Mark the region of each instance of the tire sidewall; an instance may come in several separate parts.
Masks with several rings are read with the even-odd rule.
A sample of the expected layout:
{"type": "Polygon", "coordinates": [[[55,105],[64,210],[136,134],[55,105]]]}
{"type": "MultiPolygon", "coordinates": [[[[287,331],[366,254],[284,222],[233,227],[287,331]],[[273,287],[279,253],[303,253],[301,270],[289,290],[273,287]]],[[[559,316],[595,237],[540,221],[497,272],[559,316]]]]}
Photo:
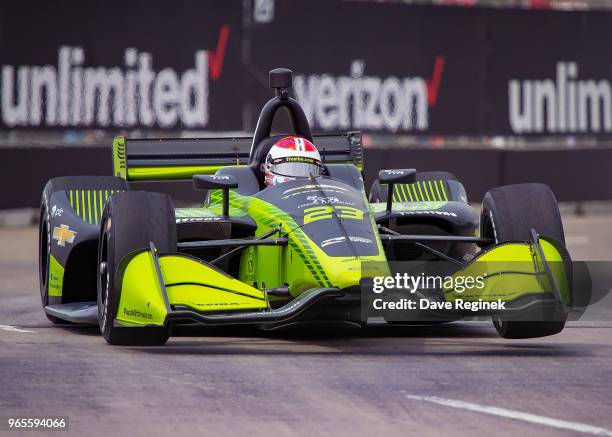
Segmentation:
{"type": "Polygon", "coordinates": [[[50,236],[49,231],[49,222],[47,214],[47,206],[43,199],[40,210],[40,216],[38,237],[39,249],[39,278],[41,301],[43,308],[49,304],[48,299],[48,287],[49,265],[50,247],[49,240],[50,236]]]}
{"type": "Polygon", "coordinates": [[[98,269],[100,269],[100,265],[103,259],[106,263],[106,280],[103,280],[102,273],[98,270],[98,291],[97,296],[99,325],[101,332],[107,341],[110,341],[111,329],[116,313],[115,290],[113,277],[115,277],[114,248],[112,221],[112,203],[108,201],[108,205],[105,209],[101,223],[101,227],[98,260],[98,269]]]}

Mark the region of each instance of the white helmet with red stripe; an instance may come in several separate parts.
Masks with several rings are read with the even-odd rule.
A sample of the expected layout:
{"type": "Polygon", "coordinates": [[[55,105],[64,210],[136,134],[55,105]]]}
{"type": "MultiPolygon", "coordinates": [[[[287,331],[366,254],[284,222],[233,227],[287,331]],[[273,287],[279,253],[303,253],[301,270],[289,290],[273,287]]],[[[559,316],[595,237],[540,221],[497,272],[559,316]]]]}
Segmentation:
{"type": "Polygon", "coordinates": [[[315,146],[308,140],[304,138],[295,136],[290,136],[281,139],[272,146],[266,158],[264,166],[265,184],[270,186],[298,178],[302,178],[320,175],[322,166],[321,156],[315,146]]]}

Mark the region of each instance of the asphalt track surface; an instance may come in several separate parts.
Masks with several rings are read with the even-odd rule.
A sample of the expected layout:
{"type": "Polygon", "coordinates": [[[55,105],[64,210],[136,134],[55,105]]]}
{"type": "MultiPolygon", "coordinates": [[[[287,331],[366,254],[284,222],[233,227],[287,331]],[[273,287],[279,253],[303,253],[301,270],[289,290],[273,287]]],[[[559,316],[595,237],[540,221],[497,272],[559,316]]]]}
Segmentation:
{"type": "MultiPolygon", "coordinates": [[[[0,416],[68,416],[70,429],[54,435],[229,435],[254,436],[301,435],[314,436],[541,435],[612,435],[612,321],[574,321],[560,334],[548,338],[510,341],[499,338],[489,322],[465,322],[429,327],[388,327],[383,325],[361,330],[325,326],[274,332],[245,329],[181,329],[163,348],[109,347],[94,328],[51,325],[41,311],[37,279],[35,229],[0,229],[0,416]]],[[[564,218],[569,248],[575,259],[612,259],[612,218],[608,215],[564,218]]],[[[29,434],[39,436],[47,433],[37,431],[29,434]]]]}

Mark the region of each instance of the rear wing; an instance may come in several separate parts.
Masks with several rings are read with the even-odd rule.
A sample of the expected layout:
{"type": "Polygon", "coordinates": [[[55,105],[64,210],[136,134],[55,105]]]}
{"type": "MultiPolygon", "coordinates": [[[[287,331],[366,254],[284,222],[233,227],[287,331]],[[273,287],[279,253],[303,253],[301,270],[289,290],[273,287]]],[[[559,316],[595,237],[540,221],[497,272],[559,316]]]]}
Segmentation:
{"type": "MultiPolygon", "coordinates": [[[[158,139],[128,139],[124,137],[116,137],[113,142],[113,174],[129,181],[153,181],[191,179],[194,174],[213,174],[220,168],[234,166],[246,166],[249,162],[250,151],[253,139],[249,137],[158,139]]],[[[363,166],[363,156],[361,132],[349,132],[343,135],[326,135],[314,136],[314,140],[325,164],[347,163],[354,164],[361,170],[363,166]]]]}

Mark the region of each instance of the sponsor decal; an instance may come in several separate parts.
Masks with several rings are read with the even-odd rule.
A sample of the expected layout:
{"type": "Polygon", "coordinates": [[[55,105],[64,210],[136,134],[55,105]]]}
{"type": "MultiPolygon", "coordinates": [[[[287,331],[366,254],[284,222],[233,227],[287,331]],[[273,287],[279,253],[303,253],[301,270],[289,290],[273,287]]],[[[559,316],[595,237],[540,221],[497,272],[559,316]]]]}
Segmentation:
{"type": "Polygon", "coordinates": [[[86,67],[86,50],[79,46],[63,46],[59,48],[57,65],[32,66],[28,65],[3,65],[1,73],[1,117],[4,124],[9,127],[17,126],[102,127],[158,126],[162,128],[172,128],[178,124],[190,128],[207,126],[209,119],[209,78],[216,80],[220,77],[230,30],[229,25],[223,25],[220,30],[216,50],[196,50],[193,56],[193,67],[181,72],[168,67],[155,71],[153,67],[153,54],[131,47],[124,49],[122,66],[104,66],[86,67]]]}
{"type": "MultiPolygon", "coordinates": [[[[344,242],[346,241],[346,237],[335,237],[337,238],[333,238],[325,240],[321,242],[321,247],[323,248],[327,246],[339,243],[344,242]]],[[[372,240],[367,238],[354,236],[349,236],[349,240],[352,242],[358,243],[371,244],[372,240]]]]}
{"type": "Polygon", "coordinates": [[[383,170],[386,174],[393,175],[403,175],[404,173],[404,171],[402,170],[383,170]]]}
{"type": "Polygon", "coordinates": [[[403,130],[426,131],[429,127],[429,108],[435,106],[446,60],[443,55],[436,55],[431,79],[419,77],[382,77],[365,75],[365,62],[361,60],[352,60],[350,76],[335,77],[329,74],[311,75],[295,75],[294,88],[297,99],[301,104],[311,125],[327,130],[355,128],[396,131],[403,130]]]}
{"type": "Polygon", "coordinates": [[[146,312],[142,312],[136,309],[130,309],[124,308],[123,311],[123,315],[126,316],[134,317],[144,319],[152,319],[153,315],[150,313],[146,312]]]}
{"type": "Polygon", "coordinates": [[[321,161],[317,160],[313,158],[300,156],[290,156],[286,157],[282,157],[274,159],[272,159],[272,164],[274,165],[283,163],[288,162],[294,162],[311,164],[316,165],[321,165],[321,161]]]}
{"type": "MultiPolygon", "coordinates": [[[[318,193],[318,194],[322,191],[317,188],[315,189],[309,189],[292,193],[281,197],[283,199],[287,199],[291,197],[308,194],[309,193],[318,193]]],[[[346,194],[346,191],[342,191],[339,189],[328,189],[330,188],[322,190],[327,194],[328,193],[336,193],[341,195],[346,194]]]]}
{"type": "Polygon", "coordinates": [[[240,305],[239,303],[235,302],[224,302],[204,303],[196,303],[192,302],[189,304],[199,307],[209,307],[207,308],[213,307],[234,306],[240,305]]]}
{"type": "Polygon", "coordinates": [[[54,218],[57,217],[61,217],[63,213],[64,212],[62,208],[59,208],[55,205],[53,205],[50,212],[50,217],[54,218]]]}
{"type": "Polygon", "coordinates": [[[354,206],[354,202],[348,202],[342,201],[337,197],[334,196],[330,197],[325,197],[318,195],[311,195],[306,197],[307,203],[303,203],[305,204],[298,205],[298,208],[303,208],[308,206],[325,205],[341,205],[354,206]]]}
{"type": "Polygon", "coordinates": [[[220,217],[188,217],[186,218],[176,218],[176,223],[184,223],[201,222],[205,222],[218,221],[223,219],[220,217]]]}
{"type": "Polygon", "coordinates": [[[305,185],[288,189],[282,192],[284,193],[281,194],[285,194],[302,190],[315,189],[330,189],[342,191],[347,191],[347,189],[343,187],[339,186],[325,184],[315,185],[311,184],[309,185],[305,185]]]}
{"type": "Polygon", "coordinates": [[[576,62],[557,62],[556,67],[556,75],[555,79],[531,80],[512,79],[508,82],[510,127],[516,134],[530,133],[587,133],[612,132],[612,87],[609,80],[601,79],[578,79],[579,67],[576,62]]]}
{"type": "Polygon", "coordinates": [[[342,195],[346,194],[347,189],[343,187],[323,184],[319,186],[315,185],[307,185],[299,187],[286,190],[281,194],[285,194],[280,199],[287,199],[291,197],[303,195],[310,193],[317,193],[319,196],[322,190],[326,195],[329,193],[336,193],[342,195]]]}
{"type": "Polygon", "coordinates": [[[453,212],[442,211],[422,210],[418,210],[414,211],[401,211],[397,212],[395,211],[393,212],[402,215],[414,215],[431,214],[435,215],[446,216],[457,217],[457,214],[453,212]]]}
{"type": "Polygon", "coordinates": [[[76,238],[77,232],[70,230],[68,225],[63,224],[58,227],[54,227],[52,237],[52,239],[57,241],[58,246],[66,247],[66,242],[72,244],[76,238]]]}

